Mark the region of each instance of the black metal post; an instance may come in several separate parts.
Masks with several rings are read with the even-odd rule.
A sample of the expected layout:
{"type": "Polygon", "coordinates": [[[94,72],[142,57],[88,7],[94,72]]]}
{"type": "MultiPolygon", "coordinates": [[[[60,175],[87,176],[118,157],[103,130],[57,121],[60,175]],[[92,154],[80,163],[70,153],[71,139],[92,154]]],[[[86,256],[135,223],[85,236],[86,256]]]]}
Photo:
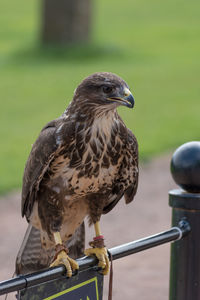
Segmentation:
{"type": "Polygon", "coordinates": [[[191,233],[179,241],[174,242],[171,246],[170,286],[170,291],[169,300],[200,300],[200,142],[192,142],[183,145],[177,149],[172,158],[171,167],[172,175],[177,184],[186,190],[187,192],[181,189],[170,191],[169,196],[169,203],[172,208],[172,225],[177,226],[182,219],[182,222],[187,221],[191,227],[191,233]]]}

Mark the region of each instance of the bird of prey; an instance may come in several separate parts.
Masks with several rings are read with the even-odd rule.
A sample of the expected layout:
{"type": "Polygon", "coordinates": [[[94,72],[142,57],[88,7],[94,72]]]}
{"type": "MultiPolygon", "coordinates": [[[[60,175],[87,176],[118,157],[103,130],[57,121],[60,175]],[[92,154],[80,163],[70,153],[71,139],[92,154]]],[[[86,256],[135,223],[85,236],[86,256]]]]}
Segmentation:
{"type": "Polygon", "coordinates": [[[91,244],[91,248],[85,250],[85,255],[96,255],[103,270],[103,274],[107,274],[109,267],[107,252],[100,229],[100,216],[109,212],[123,196],[127,204],[132,201],[137,190],[138,178],[138,146],[136,138],[131,131],[127,128],[117,112],[117,107],[122,105],[132,109],[134,105],[134,99],[125,81],[116,75],[108,72],[100,72],[93,74],[82,81],[75,91],[72,101],[63,114],[59,118],[48,123],[42,130],[33,146],[25,167],[22,192],[22,216],[26,216],[29,226],[16,260],[16,274],[25,273],[49,266],[52,259],[51,267],[61,264],[66,265],[67,277],[71,276],[73,271],[79,268],[75,259],[83,253],[84,243],[84,218],[89,217],[89,225],[94,224],[96,236],[91,244]]]}

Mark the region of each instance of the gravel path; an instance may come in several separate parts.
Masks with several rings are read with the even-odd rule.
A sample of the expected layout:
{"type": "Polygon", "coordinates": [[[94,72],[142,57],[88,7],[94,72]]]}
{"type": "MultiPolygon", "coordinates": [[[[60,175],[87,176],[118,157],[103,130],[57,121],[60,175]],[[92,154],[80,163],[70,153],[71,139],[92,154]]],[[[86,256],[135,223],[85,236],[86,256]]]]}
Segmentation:
{"type": "MultiPolygon", "coordinates": [[[[168,191],[176,186],[172,180],[169,169],[171,154],[154,159],[150,162],[145,164],[140,167],[140,176],[138,192],[134,202],[126,206],[122,200],[108,215],[102,217],[101,227],[106,239],[106,244],[108,248],[118,245],[166,230],[170,227],[171,217],[171,210],[168,206],[168,191]]],[[[169,264],[169,254],[170,246],[167,244],[143,252],[120,259],[114,262],[114,281],[113,300],[132,300],[136,299],[145,300],[168,300],[169,264]]],[[[27,225],[25,220],[20,217],[20,192],[14,192],[0,198],[0,220],[1,218],[0,245],[0,281],[9,279],[13,275],[14,267],[15,257],[20,245],[27,225]]],[[[91,240],[94,231],[90,227],[87,231],[87,240],[91,240]]],[[[105,279],[104,299],[107,299],[107,292],[108,278],[105,279]]],[[[14,295],[10,294],[7,300],[15,299],[14,295]]],[[[1,295],[0,299],[5,299],[1,295]]]]}

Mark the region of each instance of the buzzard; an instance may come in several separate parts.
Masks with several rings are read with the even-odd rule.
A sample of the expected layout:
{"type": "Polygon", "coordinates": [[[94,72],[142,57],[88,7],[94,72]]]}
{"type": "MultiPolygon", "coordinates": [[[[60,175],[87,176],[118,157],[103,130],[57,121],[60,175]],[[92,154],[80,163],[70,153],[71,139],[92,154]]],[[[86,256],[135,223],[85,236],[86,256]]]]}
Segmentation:
{"type": "Polygon", "coordinates": [[[25,167],[22,192],[22,216],[26,216],[29,225],[16,260],[16,274],[25,273],[49,266],[51,260],[51,266],[65,264],[68,278],[72,275],[72,271],[78,269],[78,265],[74,259],[83,254],[84,244],[84,220],[87,215],[90,225],[94,224],[96,236],[89,249],[85,250],[86,255],[96,255],[105,275],[109,269],[109,263],[106,250],[100,230],[99,222],[102,214],[108,213],[124,195],[125,203],[132,202],[137,189],[138,177],[138,147],[136,138],[131,131],[127,128],[117,112],[117,107],[122,105],[132,109],[134,105],[134,99],[125,81],[116,75],[108,72],[100,72],[91,75],[82,81],[75,91],[73,99],[61,117],[48,123],[42,130],[33,146],[25,167]]]}

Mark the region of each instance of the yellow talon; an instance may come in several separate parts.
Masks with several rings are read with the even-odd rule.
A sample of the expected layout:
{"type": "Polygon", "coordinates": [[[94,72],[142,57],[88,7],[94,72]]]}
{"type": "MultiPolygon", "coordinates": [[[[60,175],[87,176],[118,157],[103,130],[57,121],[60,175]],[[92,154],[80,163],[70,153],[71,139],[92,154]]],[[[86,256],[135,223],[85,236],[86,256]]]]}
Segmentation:
{"type": "Polygon", "coordinates": [[[93,248],[85,249],[84,253],[85,253],[86,257],[87,256],[95,255],[99,261],[98,266],[102,268],[103,269],[102,273],[105,275],[107,275],[109,271],[109,261],[106,247],[102,247],[104,248],[93,248]]]}
{"type": "Polygon", "coordinates": [[[71,277],[72,276],[72,272],[79,269],[79,266],[77,262],[68,256],[65,250],[63,250],[63,246],[65,248],[62,243],[61,236],[60,237],[60,232],[57,232],[53,233],[53,234],[56,246],[57,247],[61,247],[61,251],[59,250],[57,255],[56,256],[55,260],[53,262],[50,266],[51,267],[53,267],[64,264],[66,268],[67,273],[67,277],[71,277]]]}
{"type": "Polygon", "coordinates": [[[95,255],[99,261],[98,266],[102,268],[103,269],[102,273],[104,274],[102,275],[107,275],[109,271],[109,260],[106,247],[104,247],[104,240],[102,235],[101,234],[100,225],[98,220],[94,225],[96,236],[93,241],[88,244],[94,248],[85,249],[84,253],[87,256],[95,255]],[[100,244],[98,242],[99,240],[100,244]]]}
{"type": "Polygon", "coordinates": [[[57,256],[57,257],[50,266],[51,267],[53,267],[63,264],[65,265],[67,272],[67,277],[71,277],[74,270],[78,270],[79,268],[79,267],[78,263],[67,255],[65,251],[61,251],[57,256]]]}

